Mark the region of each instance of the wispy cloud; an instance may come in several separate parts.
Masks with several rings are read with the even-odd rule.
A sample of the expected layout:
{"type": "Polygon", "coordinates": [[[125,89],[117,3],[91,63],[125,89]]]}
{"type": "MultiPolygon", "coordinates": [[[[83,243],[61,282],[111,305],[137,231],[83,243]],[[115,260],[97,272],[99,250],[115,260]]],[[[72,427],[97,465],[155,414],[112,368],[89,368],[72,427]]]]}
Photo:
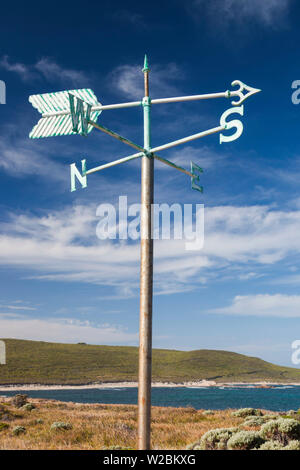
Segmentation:
{"type": "Polygon", "coordinates": [[[26,64],[19,62],[14,62],[5,54],[0,61],[0,67],[9,72],[16,73],[24,82],[42,78],[51,83],[65,83],[67,87],[74,86],[85,86],[90,80],[84,71],[63,67],[57,63],[52,59],[48,57],[44,57],[42,58],[34,64],[26,64]]]}
{"type": "MultiPolygon", "coordinates": [[[[144,94],[144,87],[143,76],[140,65],[121,65],[114,69],[109,76],[108,81],[114,85],[116,92],[125,97],[132,99],[140,99],[144,94]]],[[[154,65],[150,67],[153,72],[151,76],[151,95],[153,98],[158,97],[166,97],[175,95],[179,93],[178,89],[177,82],[182,80],[184,76],[184,72],[174,63],[170,63],[163,66],[159,65],[154,65]]]]}
{"type": "Polygon", "coordinates": [[[53,161],[51,157],[53,151],[53,146],[47,146],[47,154],[44,147],[43,152],[39,151],[38,146],[28,139],[21,138],[19,137],[15,126],[10,126],[9,128],[3,129],[2,135],[6,137],[1,137],[0,144],[0,169],[12,176],[18,178],[34,175],[38,175],[66,183],[66,179],[68,175],[66,166],[63,166],[62,163],[53,161]]]}
{"type": "Polygon", "coordinates": [[[118,325],[104,324],[97,325],[93,324],[88,321],[80,321],[76,319],[60,319],[54,318],[42,319],[26,317],[21,316],[10,318],[6,315],[0,315],[0,330],[2,338],[10,338],[56,342],[63,342],[72,343],[83,342],[95,344],[121,344],[136,345],[138,341],[138,334],[129,332],[123,327],[118,325]]]}
{"type": "Polygon", "coordinates": [[[276,294],[272,295],[266,294],[235,296],[230,306],[209,310],[210,313],[226,314],[231,315],[273,317],[292,318],[296,318],[300,317],[300,295],[290,295],[276,294]]]}
{"type": "Polygon", "coordinates": [[[35,77],[37,75],[33,72],[32,68],[22,63],[18,62],[12,62],[10,61],[8,56],[6,55],[1,58],[0,63],[0,67],[6,70],[6,71],[16,73],[22,80],[26,81],[31,79],[35,77]]]}
{"type": "Polygon", "coordinates": [[[37,309],[34,307],[25,306],[15,305],[0,305],[0,309],[18,310],[29,311],[33,311],[37,309]]]}
{"type": "MultiPolygon", "coordinates": [[[[172,155],[171,159],[173,163],[183,167],[189,169],[190,161],[193,161],[205,169],[208,169],[213,167],[217,164],[225,161],[226,156],[222,155],[210,148],[206,146],[196,148],[191,146],[186,146],[186,147],[172,151],[172,155]]],[[[159,168],[165,170],[174,171],[172,168],[162,163],[157,160],[157,164],[160,164],[159,168]]]]}
{"type": "MultiPolygon", "coordinates": [[[[107,240],[99,241],[96,236],[96,229],[99,219],[96,215],[95,206],[74,206],[41,215],[22,215],[12,214],[7,222],[2,224],[2,234],[0,238],[0,264],[28,269],[28,277],[43,280],[92,283],[112,288],[124,299],[137,294],[139,282],[139,242],[107,240]]],[[[236,279],[243,280],[267,274],[268,267],[292,255],[294,259],[300,255],[300,243],[298,235],[300,228],[300,211],[279,211],[267,206],[240,207],[227,206],[207,208],[205,214],[205,235],[204,250],[197,252],[185,251],[185,240],[155,240],[155,294],[175,293],[194,290],[212,278],[228,276],[237,269],[236,279]]]]}
{"type": "Polygon", "coordinates": [[[38,61],[34,66],[35,69],[42,74],[45,79],[49,82],[61,82],[70,83],[75,86],[79,86],[83,87],[89,80],[85,72],[73,69],[64,68],[49,58],[45,57],[38,61]]]}
{"type": "Polygon", "coordinates": [[[140,29],[149,29],[149,27],[145,18],[142,14],[135,12],[127,10],[116,10],[113,14],[113,18],[120,23],[123,23],[127,25],[133,26],[140,29]]]}
{"type": "Polygon", "coordinates": [[[254,21],[259,24],[276,29],[285,25],[289,12],[291,6],[293,2],[292,0],[228,0],[211,0],[208,2],[205,0],[193,0],[191,12],[198,18],[205,16],[211,21],[218,24],[219,26],[224,27],[234,24],[245,27],[245,21],[250,20],[254,21]]]}

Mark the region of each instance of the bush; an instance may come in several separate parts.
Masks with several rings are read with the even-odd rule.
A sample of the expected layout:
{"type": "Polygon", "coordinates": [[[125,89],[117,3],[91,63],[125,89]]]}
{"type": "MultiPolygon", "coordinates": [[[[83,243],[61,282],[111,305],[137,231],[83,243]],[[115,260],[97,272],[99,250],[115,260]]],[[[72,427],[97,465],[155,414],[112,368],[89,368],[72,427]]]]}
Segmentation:
{"type": "Polygon", "coordinates": [[[24,406],[27,403],[28,399],[28,395],[24,394],[17,394],[12,398],[11,403],[18,408],[20,408],[24,406]]]}
{"type": "Polygon", "coordinates": [[[22,410],[29,411],[31,411],[36,408],[35,405],[34,405],[31,403],[26,403],[26,404],[22,406],[22,410]]]}
{"type": "Polygon", "coordinates": [[[205,433],[202,437],[198,442],[194,443],[194,447],[191,449],[198,450],[200,449],[205,450],[222,450],[226,449],[227,445],[227,441],[231,438],[233,434],[238,432],[240,428],[216,428],[218,429],[211,430],[205,433]]]}
{"type": "Polygon", "coordinates": [[[260,411],[262,410],[251,408],[243,408],[232,412],[232,416],[235,417],[239,417],[256,416],[261,416],[264,414],[260,411]]]}
{"type": "Polygon", "coordinates": [[[260,447],[264,441],[259,432],[253,431],[241,431],[231,436],[227,443],[227,448],[231,450],[249,450],[260,447]]]}
{"type": "Polygon", "coordinates": [[[282,448],[282,450],[300,450],[300,442],[297,440],[291,440],[288,445],[282,448]]]}
{"type": "Polygon", "coordinates": [[[18,435],[26,432],[26,428],[22,426],[17,426],[12,430],[14,431],[12,431],[14,435],[18,435]]]}
{"type": "Polygon", "coordinates": [[[35,424],[43,424],[44,423],[43,419],[36,419],[35,422],[35,424]]]}
{"type": "Polygon", "coordinates": [[[278,416],[276,415],[266,415],[268,414],[261,416],[248,416],[243,423],[243,426],[250,426],[248,427],[255,426],[260,426],[269,421],[272,420],[278,419],[278,416]]]}
{"type": "Polygon", "coordinates": [[[204,415],[213,415],[216,413],[212,410],[206,410],[201,413],[204,415]]]}
{"type": "Polygon", "coordinates": [[[265,417],[259,416],[252,416],[248,417],[247,418],[243,423],[243,426],[247,426],[250,427],[254,426],[256,427],[260,426],[266,422],[264,418],[265,417]]]}
{"type": "Polygon", "coordinates": [[[289,419],[279,418],[275,420],[269,421],[262,426],[260,432],[262,437],[267,440],[276,440],[283,444],[284,446],[288,444],[290,440],[295,440],[300,439],[300,423],[293,419],[289,419]]]}
{"type": "Polygon", "coordinates": [[[265,421],[266,422],[270,420],[273,420],[278,419],[278,415],[272,415],[267,414],[263,415],[263,418],[265,421]]]}
{"type": "Polygon", "coordinates": [[[280,450],[284,448],[278,441],[271,440],[266,442],[260,446],[258,450],[267,450],[265,451],[272,450],[280,450]]]}
{"type": "Polygon", "coordinates": [[[0,422],[0,432],[3,430],[7,429],[9,426],[7,423],[0,422]]]}
{"type": "Polygon", "coordinates": [[[124,447],[117,445],[114,445],[110,446],[107,447],[107,446],[102,447],[102,450],[135,450],[131,447],[124,447]]]}
{"type": "Polygon", "coordinates": [[[4,421],[9,420],[10,420],[14,417],[13,416],[11,412],[6,406],[2,405],[0,405],[0,419],[4,421]]]}
{"type": "Polygon", "coordinates": [[[58,422],[54,422],[51,426],[50,430],[68,430],[72,429],[72,425],[70,423],[58,422]]]}

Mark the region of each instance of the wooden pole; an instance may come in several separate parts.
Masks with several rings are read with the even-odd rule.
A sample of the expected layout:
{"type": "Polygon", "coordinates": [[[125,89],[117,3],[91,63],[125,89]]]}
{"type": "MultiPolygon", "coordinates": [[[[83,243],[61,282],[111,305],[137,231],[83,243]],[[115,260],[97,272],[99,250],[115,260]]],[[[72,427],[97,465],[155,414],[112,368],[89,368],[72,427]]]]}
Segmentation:
{"type": "MultiPolygon", "coordinates": [[[[140,285],[140,332],[139,355],[139,378],[138,401],[138,450],[149,450],[151,446],[151,384],[152,362],[152,306],[153,284],[153,250],[152,227],[152,212],[154,180],[154,159],[150,156],[143,155],[142,159],[141,180],[141,258],[140,285]]],[[[144,118],[144,149],[150,150],[151,146],[150,138],[150,116],[151,104],[149,96],[149,83],[148,76],[149,70],[146,56],[143,70],[145,83],[145,96],[143,100],[144,118]]]]}

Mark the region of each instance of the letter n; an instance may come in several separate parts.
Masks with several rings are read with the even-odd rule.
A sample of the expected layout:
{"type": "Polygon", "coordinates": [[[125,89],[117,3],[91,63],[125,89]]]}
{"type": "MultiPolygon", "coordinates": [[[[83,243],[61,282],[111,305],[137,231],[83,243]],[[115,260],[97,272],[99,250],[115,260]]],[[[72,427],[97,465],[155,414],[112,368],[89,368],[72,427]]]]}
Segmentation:
{"type": "Polygon", "coordinates": [[[76,190],[76,178],[80,183],[82,187],[82,188],[86,188],[87,186],[86,165],[86,160],[84,159],[85,160],[81,160],[82,166],[82,175],[77,168],[75,163],[70,164],[71,174],[71,192],[76,190]]]}

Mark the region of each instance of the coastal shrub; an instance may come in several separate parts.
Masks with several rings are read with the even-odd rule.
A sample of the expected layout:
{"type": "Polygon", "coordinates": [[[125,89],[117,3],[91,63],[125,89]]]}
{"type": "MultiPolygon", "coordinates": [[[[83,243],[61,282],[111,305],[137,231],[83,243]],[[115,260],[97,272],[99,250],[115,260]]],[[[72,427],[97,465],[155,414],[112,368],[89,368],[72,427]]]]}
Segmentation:
{"type": "Polygon", "coordinates": [[[249,417],[243,422],[243,426],[247,426],[250,427],[254,426],[255,427],[260,426],[266,422],[264,418],[265,417],[259,416],[251,416],[253,417],[249,417]]]}
{"type": "Polygon", "coordinates": [[[265,414],[264,416],[263,414],[263,418],[265,421],[266,422],[270,420],[278,419],[278,415],[265,414]]]}
{"type": "Polygon", "coordinates": [[[287,444],[289,445],[284,446],[278,441],[270,440],[272,441],[267,441],[257,450],[281,450],[285,451],[292,450],[300,450],[300,441],[296,440],[292,440],[287,444]]]}
{"type": "Polygon", "coordinates": [[[267,450],[265,451],[272,450],[280,450],[284,448],[282,444],[278,441],[270,440],[271,441],[267,441],[260,446],[258,450],[267,450]]]}
{"type": "Polygon", "coordinates": [[[261,411],[261,410],[253,408],[243,408],[232,412],[232,416],[235,417],[241,417],[243,418],[249,416],[262,416],[263,414],[261,411]]]}
{"type": "Polygon", "coordinates": [[[26,403],[26,404],[22,406],[22,410],[27,411],[31,411],[36,408],[35,405],[34,405],[31,403],[26,403]]]}
{"type": "Polygon", "coordinates": [[[124,447],[117,445],[114,445],[110,446],[106,446],[102,447],[102,450],[135,450],[131,447],[124,447]]]}
{"type": "Polygon", "coordinates": [[[35,420],[35,424],[43,424],[44,423],[43,419],[39,419],[41,418],[35,420]]]}
{"type": "Polygon", "coordinates": [[[0,432],[8,428],[10,426],[6,423],[0,422],[0,432]]]}
{"type": "Polygon", "coordinates": [[[230,450],[249,450],[260,447],[264,441],[259,432],[253,431],[241,431],[231,436],[227,443],[227,448],[230,450]]]}
{"type": "Polygon", "coordinates": [[[216,413],[212,410],[206,410],[201,413],[204,415],[213,415],[216,413]]]}
{"type": "Polygon", "coordinates": [[[259,416],[248,416],[243,423],[243,426],[249,426],[247,427],[256,426],[260,426],[269,421],[272,420],[278,419],[278,416],[276,415],[271,415],[265,414],[267,415],[259,416]]]}
{"type": "Polygon", "coordinates": [[[11,399],[11,403],[18,408],[20,408],[24,406],[28,401],[28,395],[24,394],[17,394],[11,399]]]}
{"type": "Polygon", "coordinates": [[[282,450],[298,450],[299,452],[300,448],[300,441],[296,440],[291,440],[288,445],[282,448],[282,450]]]}
{"type": "Polygon", "coordinates": [[[198,442],[194,443],[194,447],[191,448],[198,451],[198,447],[203,450],[223,450],[227,448],[227,442],[233,435],[239,431],[239,428],[218,428],[209,431],[204,434],[198,442]]]}
{"type": "Polygon", "coordinates": [[[260,433],[263,438],[267,440],[276,440],[284,445],[288,444],[290,440],[295,440],[300,439],[300,424],[297,420],[291,419],[277,418],[279,419],[269,421],[262,426],[260,433]]]}
{"type": "Polygon", "coordinates": [[[11,412],[10,414],[10,410],[7,409],[6,406],[2,405],[0,405],[0,417],[2,420],[6,420],[10,418],[11,412]]]}
{"type": "Polygon", "coordinates": [[[19,435],[26,432],[26,428],[22,426],[17,426],[15,427],[14,427],[13,431],[12,431],[14,435],[19,435]]]}
{"type": "Polygon", "coordinates": [[[196,441],[198,442],[195,442],[186,446],[186,450],[203,450],[201,446],[200,441],[196,441]]]}
{"type": "Polygon", "coordinates": [[[53,422],[50,429],[53,430],[68,430],[72,429],[72,425],[70,423],[60,422],[53,422]]]}

